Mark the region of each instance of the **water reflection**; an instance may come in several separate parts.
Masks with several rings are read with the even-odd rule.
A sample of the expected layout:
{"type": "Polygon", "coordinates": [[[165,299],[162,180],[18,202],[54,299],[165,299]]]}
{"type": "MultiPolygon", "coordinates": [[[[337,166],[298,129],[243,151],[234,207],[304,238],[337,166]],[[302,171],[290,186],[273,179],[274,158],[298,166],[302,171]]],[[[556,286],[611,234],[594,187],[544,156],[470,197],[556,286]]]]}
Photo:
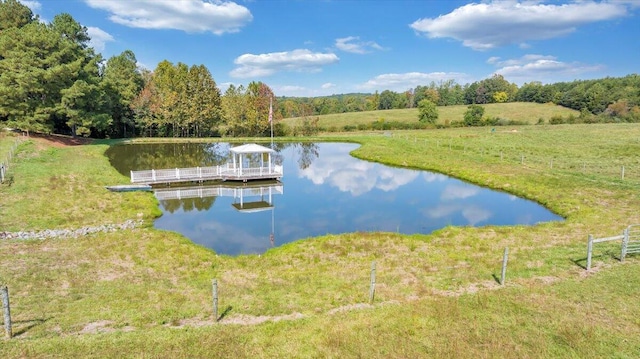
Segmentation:
{"type": "MultiPolygon", "coordinates": [[[[469,226],[531,224],[562,219],[538,204],[511,195],[486,189],[439,174],[413,170],[394,168],[353,158],[348,154],[358,145],[329,143],[313,144],[294,144],[280,143],[275,146],[277,161],[284,166],[284,176],[281,183],[230,187],[222,185],[189,188],[164,188],[155,190],[164,214],[155,223],[155,227],[179,232],[196,242],[222,254],[261,253],[273,246],[304,238],[327,234],[361,231],[398,231],[402,233],[428,233],[448,225],[469,226]]],[[[179,151],[150,149],[133,145],[119,155],[115,146],[109,158],[116,162],[123,156],[136,158],[127,158],[126,164],[113,164],[124,174],[133,169],[148,169],[152,167],[139,158],[159,160],[167,167],[184,167],[226,162],[229,144],[182,144],[179,151]],[[162,159],[153,159],[154,155],[150,150],[162,155],[162,159]],[[192,146],[195,154],[187,153],[188,146],[192,146]],[[170,157],[171,152],[180,153],[178,157],[170,157]]]]}

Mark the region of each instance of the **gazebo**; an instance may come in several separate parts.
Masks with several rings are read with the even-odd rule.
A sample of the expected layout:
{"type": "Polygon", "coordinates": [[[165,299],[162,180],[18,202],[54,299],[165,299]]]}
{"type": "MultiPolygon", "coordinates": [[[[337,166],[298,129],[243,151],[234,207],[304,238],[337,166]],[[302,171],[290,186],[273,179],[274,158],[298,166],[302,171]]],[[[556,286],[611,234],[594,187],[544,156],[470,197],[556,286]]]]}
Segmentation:
{"type": "MultiPolygon", "coordinates": [[[[246,181],[256,179],[280,179],[283,174],[283,169],[281,165],[276,165],[272,163],[272,158],[271,154],[276,152],[273,149],[252,143],[231,148],[230,151],[232,155],[232,162],[229,167],[233,172],[235,179],[246,181]],[[259,155],[259,163],[250,163],[254,156],[259,155]],[[267,154],[267,160],[265,164],[264,154],[267,154]]],[[[234,179],[227,176],[228,179],[234,179]]]]}

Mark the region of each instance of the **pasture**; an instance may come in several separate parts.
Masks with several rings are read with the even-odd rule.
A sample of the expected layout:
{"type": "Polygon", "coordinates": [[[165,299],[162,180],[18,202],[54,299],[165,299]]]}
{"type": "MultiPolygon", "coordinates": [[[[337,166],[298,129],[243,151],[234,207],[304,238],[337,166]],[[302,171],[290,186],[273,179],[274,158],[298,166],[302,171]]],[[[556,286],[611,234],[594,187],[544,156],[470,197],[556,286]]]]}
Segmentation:
{"type": "Polygon", "coordinates": [[[158,215],[157,202],[150,193],[110,193],[103,186],[129,181],[114,170],[103,155],[110,141],[81,146],[55,147],[41,140],[29,140],[19,146],[13,167],[15,178],[11,186],[0,186],[0,231],[38,230],[72,228],[141,219],[146,224],[134,229],[62,239],[32,240],[0,240],[0,281],[10,288],[15,338],[2,342],[2,357],[370,357],[635,357],[638,353],[638,306],[633,303],[640,293],[640,258],[630,257],[619,263],[615,245],[597,247],[591,272],[584,270],[587,236],[617,236],[627,225],[640,223],[640,126],[636,124],[607,124],[603,125],[511,126],[493,132],[487,128],[463,128],[385,133],[336,134],[312,139],[362,143],[353,156],[390,165],[436,171],[537,201],[564,217],[565,221],[532,226],[448,227],[428,235],[401,235],[394,233],[348,233],[305,239],[254,256],[222,257],[176,234],[153,229],[152,220],[158,215]],[[211,308],[211,279],[218,280],[221,318],[213,318],[211,308]],[[505,246],[510,253],[506,284],[502,287],[496,282],[505,246]],[[376,261],[376,300],[369,304],[370,266],[376,261]],[[626,177],[620,177],[620,166],[625,166],[626,177]]]}
{"type": "MultiPolygon", "coordinates": [[[[530,124],[536,124],[541,118],[546,122],[555,115],[565,117],[571,115],[578,116],[580,112],[552,104],[544,104],[517,102],[515,103],[493,104],[482,105],[485,109],[484,117],[498,118],[530,124]]],[[[418,122],[418,108],[402,109],[356,112],[315,116],[309,118],[319,118],[318,127],[324,129],[341,129],[346,125],[357,126],[381,121],[388,122],[411,123],[418,122]]],[[[437,108],[439,116],[435,124],[449,124],[455,121],[462,122],[468,106],[462,105],[454,106],[441,106],[437,108]]],[[[302,118],[283,119],[284,124],[294,127],[300,124],[302,118]]]]}

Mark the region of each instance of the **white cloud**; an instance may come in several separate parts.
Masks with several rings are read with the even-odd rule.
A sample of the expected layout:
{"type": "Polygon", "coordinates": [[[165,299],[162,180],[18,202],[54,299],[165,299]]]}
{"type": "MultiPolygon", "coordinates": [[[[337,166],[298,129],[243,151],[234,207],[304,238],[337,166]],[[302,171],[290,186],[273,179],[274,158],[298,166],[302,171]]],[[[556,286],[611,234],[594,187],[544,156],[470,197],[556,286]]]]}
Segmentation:
{"type": "Polygon", "coordinates": [[[457,199],[464,199],[475,196],[479,193],[480,189],[479,187],[467,185],[447,185],[441,194],[441,199],[444,201],[449,201],[457,199]]]}
{"type": "Polygon", "coordinates": [[[433,73],[410,72],[408,73],[395,73],[379,75],[358,86],[359,89],[367,91],[381,90],[404,91],[410,88],[414,88],[419,85],[426,85],[433,81],[436,82],[440,81],[453,80],[459,83],[465,83],[469,81],[470,77],[469,75],[462,73],[433,72],[433,73]]]}
{"type": "Polygon", "coordinates": [[[303,86],[295,85],[273,85],[272,88],[279,96],[306,97],[325,96],[335,93],[333,89],[337,88],[337,85],[329,83],[325,83],[319,87],[309,88],[303,86]]]}
{"type": "Polygon", "coordinates": [[[183,0],[144,0],[132,1],[110,0],[84,0],[89,6],[111,12],[109,19],[114,22],[129,27],[151,29],[171,29],[194,33],[210,32],[218,35],[237,32],[254,18],[248,9],[233,2],[221,1],[183,0]]]}
{"type": "Polygon", "coordinates": [[[350,36],[349,37],[336,39],[335,45],[339,50],[352,53],[360,54],[364,54],[372,52],[374,50],[382,50],[383,48],[375,42],[369,41],[360,41],[360,37],[350,36]]]}
{"type": "Polygon", "coordinates": [[[509,0],[483,3],[471,3],[458,8],[448,14],[433,18],[419,19],[409,26],[417,31],[424,34],[430,38],[451,38],[462,41],[463,45],[478,50],[485,50],[509,44],[521,44],[530,40],[542,40],[562,36],[572,32],[580,25],[619,18],[627,15],[627,8],[623,1],[609,2],[578,1],[574,3],[558,5],[548,5],[538,1],[529,1],[521,2],[509,0]]]}
{"type": "Polygon", "coordinates": [[[301,86],[291,85],[286,85],[279,87],[279,89],[284,92],[291,93],[306,91],[307,89],[301,86]]]}
{"type": "Polygon", "coordinates": [[[234,62],[238,67],[230,72],[231,77],[245,78],[250,78],[268,76],[278,72],[317,72],[321,70],[322,66],[333,64],[339,61],[338,56],[332,53],[315,53],[305,49],[297,49],[292,51],[261,54],[257,55],[251,54],[244,54],[235,59],[234,62]]]}
{"type": "Polygon", "coordinates": [[[104,51],[106,43],[115,41],[113,36],[99,28],[95,27],[87,27],[87,32],[91,40],[89,43],[90,46],[93,47],[96,52],[100,52],[104,51]]]}
{"type": "Polygon", "coordinates": [[[445,181],[448,177],[445,175],[439,173],[431,172],[424,172],[423,175],[424,180],[428,183],[445,181]]]}
{"type": "Polygon", "coordinates": [[[430,218],[436,219],[450,217],[450,220],[459,213],[467,220],[468,225],[475,226],[479,223],[487,220],[493,216],[492,212],[474,205],[454,204],[440,204],[440,205],[426,209],[422,211],[424,215],[430,218]]]}
{"type": "Polygon", "coordinates": [[[499,68],[494,72],[500,74],[514,82],[522,84],[526,82],[535,81],[547,82],[545,80],[558,82],[563,79],[570,80],[574,79],[580,74],[600,71],[604,67],[600,65],[589,65],[576,62],[569,63],[560,61],[554,56],[532,54],[528,54],[520,58],[503,60],[496,57],[490,58],[487,62],[494,65],[499,68]]]}
{"type": "Polygon", "coordinates": [[[336,149],[336,152],[323,152],[323,156],[315,159],[311,165],[304,169],[299,169],[298,176],[302,178],[307,178],[315,184],[320,184],[327,183],[343,192],[348,192],[355,197],[376,189],[386,192],[392,191],[409,183],[414,181],[420,175],[420,171],[404,170],[401,171],[370,162],[361,161],[349,156],[343,155],[354,147],[351,145],[345,145],[336,149]]]}
{"type": "Polygon", "coordinates": [[[470,206],[463,209],[462,212],[463,217],[468,221],[469,225],[475,226],[479,223],[487,220],[492,217],[492,212],[476,206],[470,206]]]}
{"type": "Polygon", "coordinates": [[[38,1],[28,0],[20,0],[19,2],[24,5],[28,7],[32,12],[35,12],[41,9],[42,4],[38,1]]]}

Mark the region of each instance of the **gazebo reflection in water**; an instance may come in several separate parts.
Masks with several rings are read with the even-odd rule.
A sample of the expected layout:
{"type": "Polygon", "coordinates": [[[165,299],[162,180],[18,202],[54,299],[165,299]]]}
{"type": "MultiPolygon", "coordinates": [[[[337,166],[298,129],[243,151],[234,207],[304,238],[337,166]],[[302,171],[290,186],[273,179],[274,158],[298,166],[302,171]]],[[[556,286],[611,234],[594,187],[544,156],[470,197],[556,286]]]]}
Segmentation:
{"type": "Polygon", "coordinates": [[[231,197],[235,200],[232,205],[239,213],[254,213],[266,211],[271,211],[271,232],[269,238],[271,245],[275,246],[274,225],[274,217],[275,207],[273,201],[274,195],[283,195],[283,184],[279,181],[253,181],[248,183],[228,182],[218,182],[214,184],[191,186],[175,188],[160,188],[154,189],[154,194],[159,201],[170,200],[178,200],[194,198],[219,197],[231,197]]]}

